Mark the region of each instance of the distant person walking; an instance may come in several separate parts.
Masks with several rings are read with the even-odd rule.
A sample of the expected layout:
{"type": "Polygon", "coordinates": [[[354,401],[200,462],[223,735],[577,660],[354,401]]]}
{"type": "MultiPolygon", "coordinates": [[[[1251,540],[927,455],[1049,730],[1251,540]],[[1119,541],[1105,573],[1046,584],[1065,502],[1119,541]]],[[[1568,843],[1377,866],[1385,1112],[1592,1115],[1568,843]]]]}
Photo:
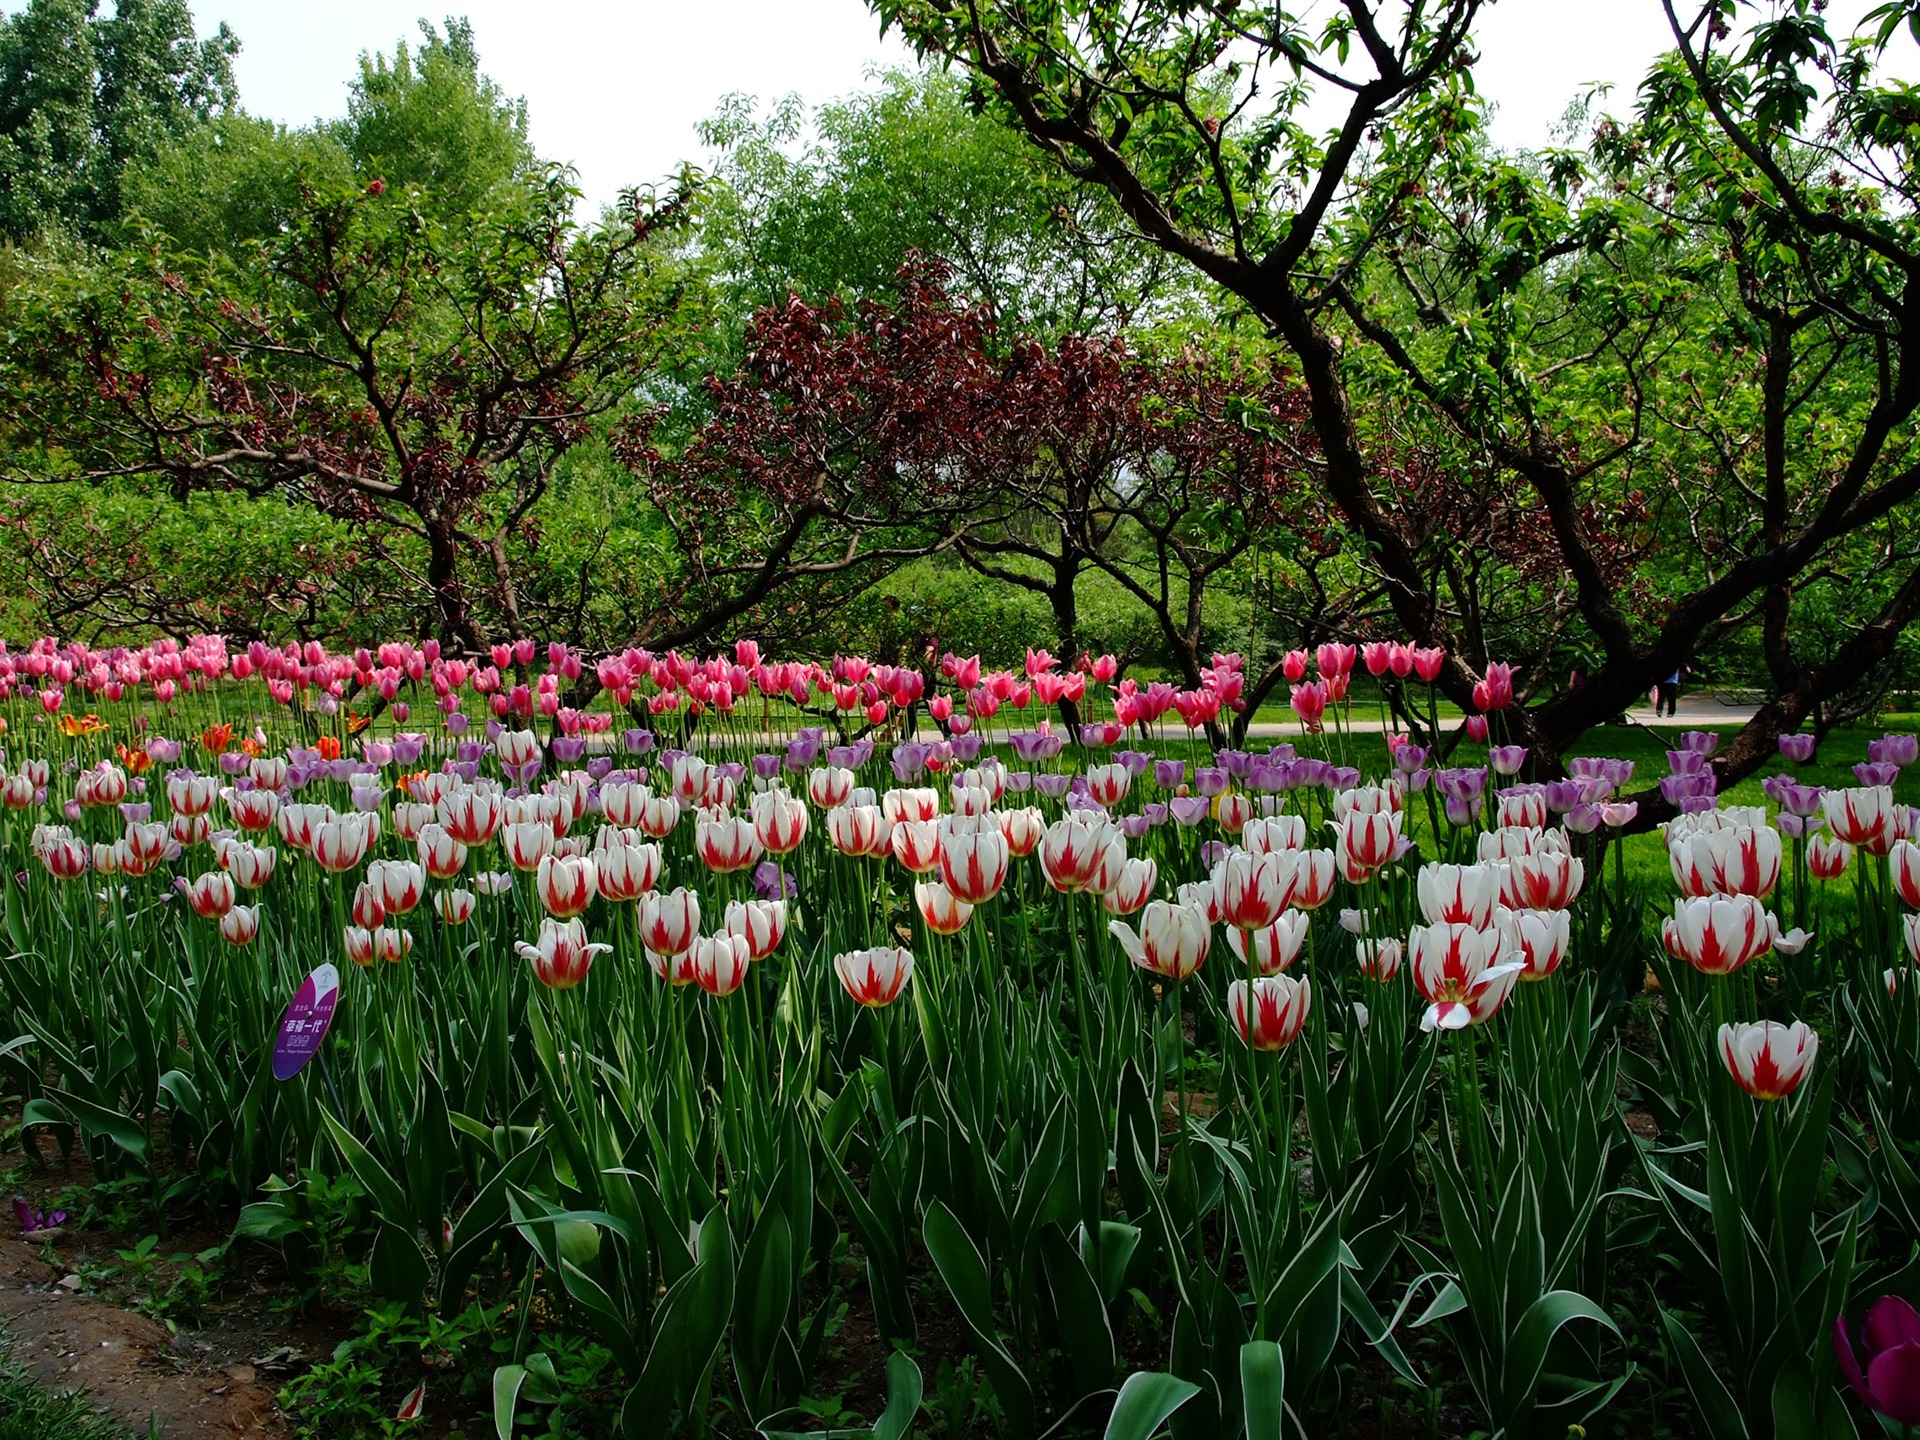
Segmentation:
{"type": "Polygon", "coordinates": [[[1656,718],[1662,716],[1677,717],[1677,708],[1683,667],[1677,667],[1673,673],[1665,680],[1656,684],[1653,694],[1653,705],[1656,718]]]}

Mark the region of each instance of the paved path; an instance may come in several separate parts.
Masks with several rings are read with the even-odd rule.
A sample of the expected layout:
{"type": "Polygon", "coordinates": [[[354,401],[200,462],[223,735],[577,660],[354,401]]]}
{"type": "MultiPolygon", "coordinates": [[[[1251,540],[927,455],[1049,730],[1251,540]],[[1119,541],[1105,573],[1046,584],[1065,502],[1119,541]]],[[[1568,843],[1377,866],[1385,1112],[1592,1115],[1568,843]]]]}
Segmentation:
{"type": "MultiPolygon", "coordinates": [[[[1744,724],[1757,713],[1757,705],[1722,702],[1707,693],[1697,696],[1682,695],[1676,716],[1656,716],[1649,704],[1627,711],[1626,720],[1633,725],[1663,729],[1722,728],[1744,724]]],[[[1293,739],[1304,735],[1304,728],[1298,721],[1286,722],[1258,721],[1248,728],[1249,739],[1293,739]]],[[[1374,707],[1364,706],[1356,710],[1350,722],[1343,727],[1348,733],[1378,734],[1392,727],[1381,722],[1374,707]]],[[[1457,726],[1459,720],[1442,720],[1443,729],[1457,726]]]]}

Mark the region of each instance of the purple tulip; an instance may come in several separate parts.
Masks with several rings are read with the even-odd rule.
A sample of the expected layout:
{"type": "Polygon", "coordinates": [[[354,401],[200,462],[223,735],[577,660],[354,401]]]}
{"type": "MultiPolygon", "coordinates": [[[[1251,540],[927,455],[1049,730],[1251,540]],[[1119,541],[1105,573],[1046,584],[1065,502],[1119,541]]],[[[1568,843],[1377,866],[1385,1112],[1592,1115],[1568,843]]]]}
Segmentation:
{"type": "Polygon", "coordinates": [[[445,729],[450,735],[459,736],[465,734],[470,727],[470,718],[463,713],[456,711],[447,715],[445,721],[445,729]]]}
{"type": "Polygon", "coordinates": [[[153,762],[161,764],[170,764],[178,760],[181,753],[181,744],[178,740],[157,736],[153,736],[147,741],[145,747],[150,758],[153,762]]]}
{"type": "Polygon", "coordinates": [[[1065,795],[1069,789],[1072,777],[1058,773],[1044,773],[1033,776],[1034,788],[1048,798],[1058,799],[1065,795]]]}
{"type": "Polygon", "coordinates": [[[763,900],[792,899],[797,896],[797,882],[794,876],[786,874],[784,870],[773,861],[764,861],[755,867],[753,874],[756,897],[763,900]]]}
{"type": "Polygon", "coordinates": [[[747,766],[739,762],[727,762],[714,767],[715,772],[738,787],[746,777],[747,766]]]}
{"type": "Polygon", "coordinates": [[[1709,768],[1708,757],[1697,751],[1682,749],[1666,752],[1670,773],[1677,776],[1685,775],[1690,776],[1707,772],[1709,768]]]}
{"type": "Polygon", "coordinates": [[[1177,759],[1160,759],[1153,763],[1154,780],[1157,786],[1163,789],[1174,789],[1184,782],[1186,770],[1185,762],[1177,759]]]}
{"type": "Polygon", "coordinates": [[[1030,732],[1016,732],[1009,735],[1009,743],[1019,759],[1030,764],[1038,760],[1055,758],[1060,752],[1063,745],[1061,738],[1052,733],[1030,732]]]}
{"type": "Polygon", "coordinates": [[[1208,814],[1209,802],[1203,797],[1189,796],[1187,797],[1175,797],[1168,801],[1169,812],[1177,823],[1184,827],[1191,827],[1198,824],[1208,814]]]}
{"type": "Polygon", "coordinates": [[[1526,747],[1518,745],[1498,745],[1490,747],[1489,754],[1490,764],[1495,773],[1504,776],[1510,776],[1518,773],[1525,763],[1527,755],[1526,747]]]}
{"type": "Polygon", "coordinates": [[[1661,793],[1668,802],[1684,808],[1684,801],[1704,799],[1711,801],[1716,792],[1716,780],[1710,769],[1699,773],[1683,773],[1664,777],[1660,782],[1661,793]]]}
{"type": "Polygon", "coordinates": [[[1869,1308],[1856,1338],[1843,1315],[1835,1317],[1834,1350],[1841,1370],[1862,1402],[1876,1413],[1902,1426],[1920,1425],[1920,1316],[1906,1299],[1891,1295],[1882,1297],[1869,1308]]]}
{"type": "Polygon", "coordinates": [[[1210,870],[1224,859],[1229,852],[1229,847],[1223,842],[1216,839],[1203,843],[1200,849],[1199,857],[1203,865],[1210,870]]]}
{"type": "Polygon", "coordinates": [[[1784,837],[1792,839],[1806,838],[1818,832],[1824,825],[1824,819],[1817,817],[1808,817],[1784,811],[1776,817],[1775,826],[1784,837]]]}
{"type": "Polygon", "coordinates": [[[983,744],[983,737],[976,733],[967,733],[956,730],[947,743],[953,758],[964,763],[970,763],[978,758],[983,744]]]}
{"type": "Polygon", "coordinates": [[[1294,788],[1318,786],[1331,789],[1336,773],[1332,763],[1318,758],[1304,758],[1294,762],[1290,780],[1294,788]]]}
{"type": "Polygon", "coordinates": [[[1249,752],[1234,750],[1223,750],[1216,753],[1216,762],[1231,776],[1238,779],[1244,779],[1250,773],[1254,758],[1249,752]]]}
{"type": "Polygon", "coordinates": [[[27,1236],[38,1235],[45,1237],[60,1228],[69,1218],[68,1212],[57,1210],[49,1214],[32,1209],[22,1197],[14,1196],[12,1202],[13,1210],[22,1234],[27,1236]]]}
{"type": "Polygon", "coordinates": [[[394,760],[394,750],[392,744],[385,742],[370,741],[363,744],[362,751],[366,761],[378,767],[383,767],[394,760]]]}
{"type": "Polygon", "coordinates": [[[1899,777],[1899,766],[1890,762],[1869,762],[1857,763],[1853,768],[1853,772],[1860,785],[1868,787],[1891,786],[1899,777]]]}
{"type": "Polygon", "coordinates": [[[892,752],[890,766],[895,779],[905,785],[925,771],[927,756],[927,748],[923,743],[912,741],[903,741],[896,744],[892,752]]]}
{"type": "Polygon", "coordinates": [[[1196,795],[1210,798],[1224,792],[1228,788],[1229,778],[1226,772],[1218,767],[1200,766],[1195,769],[1193,777],[1193,789],[1196,795]]]}
{"type": "Polygon", "coordinates": [[[1437,771],[1432,781],[1442,795],[1450,801],[1457,800],[1464,804],[1476,803],[1485,791],[1488,779],[1488,771],[1484,768],[1457,768],[1437,771]]]}
{"type": "Polygon", "coordinates": [[[1804,763],[1812,759],[1816,751],[1817,739],[1813,735],[1800,733],[1782,735],[1778,737],[1778,749],[1782,757],[1794,763],[1804,763]]]}
{"type": "Polygon", "coordinates": [[[1127,769],[1130,775],[1137,779],[1153,764],[1152,754],[1130,750],[1116,750],[1112,757],[1113,761],[1122,765],[1127,769]]]}
{"type": "Polygon", "coordinates": [[[1410,775],[1421,768],[1426,762],[1429,752],[1426,748],[1409,743],[1398,746],[1394,751],[1392,757],[1393,768],[1403,775],[1410,775]]]}
{"type": "Polygon", "coordinates": [[[221,771],[230,776],[238,776],[247,771],[251,758],[241,751],[227,751],[218,756],[218,764],[221,771]]]}
{"type": "Polygon", "coordinates": [[[1912,734],[1887,734],[1880,739],[1869,742],[1867,749],[1869,761],[1890,764],[1903,769],[1920,759],[1920,738],[1912,734]]]}
{"type": "Polygon", "coordinates": [[[1331,767],[1326,783],[1330,790],[1343,791],[1357,787],[1361,780],[1361,772],[1356,767],[1331,767]]]}
{"type": "Polygon", "coordinates": [[[861,762],[859,748],[853,744],[830,747],[826,752],[827,763],[837,768],[858,769],[861,762]]]}
{"type": "Polygon", "coordinates": [[[1580,782],[1570,779],[1548,781],[1544,787],[1548,808],[1552,813],[1564,815],[1582,802],[1580,782]]]}
{"type": "Polygon", "coordinates": [[[1693,730],[1682,732],[1679,737],[1680,746],[1684,749],[1705,756],[1714,755],[1720,740],[1718,733],[1693,730]]]}
{"type": "Polygon", "coordinates": [[[1144,805],[1140,813],[1148,828],[1157,828],[1167,823],[1170,817],[1168,804],[1163,802],[1151,802],[1144,805]]]}
{"type": "Polygon", "coordinates": [[[1774,796],[1774,802],[1789,814],[1800,816],[1815,816],[1820,813],[1826,794],[1825,785],[1804,785],[1789,779],[1774,796]]]}
{"type": "Polygon", "coordinates": [[[455,748],[455,758],[458,763],[476,765],[484,757],[485,751],[484,747],[480,742],[464,741],[457,744],[455,748]]]}
{"type": "Polygon", "coordinates": [[[1600,806],[1595,802],[1582,801],[1569,809],[1564,816],[1564,823],[1567,830],[1575,834],[1592,834],[1604,823],[1600,806]]]}
{"type": "Polygon", "coordinates": [[[1445,798],[1445,813],[1449,823],[1457,827],[1465,827],[1473,823],[1478,813],[1478,807],[1475,801],[1449,793],[1445,798]]]}
{"type": "Polygon", "coordinates": [[[590,778],[596,782],[604,782],[606,778],[612,771],[612,761],[611,757],[603,755],[594,757],[587,762],[586,769],[590,778]]]}
{"type": "Polygon", "coordinates": [[[583,737],[573,736],[558,736],[551,743],[551,750],[555,760],[562,763],[576,763],[584,757],[586,749],[586,741],[583,737]]]}
{"type": "Polygon", "coordinates": [[[1256,756],[1250,767],[1246,778],[1249,789],[1271,795],[1285,789],[1288,776],[1288,762],[1276,761],[1266,756],[1256,756]]]}
{"type": "Polygon", "coordinates": [[[422,734],[415,732],[400,732],[395,735],[391,743],[392,757],[398,764],[409,765],[416,763],[424,752],[426,737],[422,734]]]}
{"type": "Polygon", "coordinates": [[[1017,793],[1025,793],[1032,788],[1033,778],[1032,773],[1028,771],[1010,771],[1007,776],[1007,787],[1010,792],[1017,793]]]}
{"type": "Polygon", "coordinates": [[[1145,815],[1141,813],[1124,816],[1121,821],[1121,828],[1128,840],[1137,840],[1142,838],[1148,833],[1150,823],[1145,815]]]}
{"type": "MultiPolygon", "coordinates": [[[[151,819],[152,806],[150,802],[121,802],[117,807],[126,822],[132,824],[145,824],[151,819]]],[[[78,815],[74,814],[71,818],[78,819],[78,815]]],[[[76,804],[73,809],[79,810],[76,804]]]]}
{"type": "Polygon", "coordinates": [[[1699,814],[1713,812],[1717,807],[1717,797],[1709,795],[1685,796],[1679,803],[1679,811],[1684,814],[1699,814]]]}

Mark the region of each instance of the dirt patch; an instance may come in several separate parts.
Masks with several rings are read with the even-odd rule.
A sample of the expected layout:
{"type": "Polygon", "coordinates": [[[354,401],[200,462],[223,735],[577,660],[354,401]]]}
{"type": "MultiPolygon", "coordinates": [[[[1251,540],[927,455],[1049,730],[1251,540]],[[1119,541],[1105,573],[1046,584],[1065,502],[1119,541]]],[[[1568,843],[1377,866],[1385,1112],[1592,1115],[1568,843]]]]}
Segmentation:
{"type": "Polygon", "coordinates": [[[147,1317],[72,1291],[73,1278],[43,1261],[32,1247],[14,1239],[0,1239],[0,1325],[11,1335],[14,1358],[37,1379],[59,1389],[83,1389],[94,1402],[144,1435],[155,1419],[165,1440],[225,1440],[229,1437],[279,1437],[287,1434],[270,1391],[246,1357],[229,1356],[187,1335],[173,1335],[147,1317]]]}

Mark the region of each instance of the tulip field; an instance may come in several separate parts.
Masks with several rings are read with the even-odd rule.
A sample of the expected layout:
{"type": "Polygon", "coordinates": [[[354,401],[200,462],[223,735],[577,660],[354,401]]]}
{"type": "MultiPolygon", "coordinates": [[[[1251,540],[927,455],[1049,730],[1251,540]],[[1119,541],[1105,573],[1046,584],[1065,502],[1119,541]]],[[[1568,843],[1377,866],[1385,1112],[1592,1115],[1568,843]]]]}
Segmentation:
{"type": "MultiPolygon", "coordinates": [[[[1395,643],[1331,644],[1297,658],[1294,738],[1224,749],[1215,722],[1242,703],[1239,657],[1220,655],[1197,688],[1121,679],[1111,657],[991,668],[951,654],[926,668],[629,651],[595,659],[525,641],[463,658],[404,641],[346,654],[198,639],[108,651],[49,639],[0,657],[0,841],[6,853],[0,975],[0,1093],[39,1174],[84,1162],[162,1225],[190,1211],[283,1258],[290,1289],[340,1262],[364,1268],[356,1303],[445,1318],[479,1306],[497,1340],[483,1375],[395,1374],[375,1434],[455,1424],[462,1434],[1155,1436],[1913,1436],[1920,1409],[1920,1181],[1920,811],[1900,802],[1916,738],[1827,736],[1817,763],[1854,768],[1851,786],[1813,784],[1814,737],[1787,735],[1762,805],[1720,801],[1711,731],[1673,731],[1662,764],[1586,756],[1549,775],[1506,735],[1511,676],[1491,666],[1466,720],[1443,720],[1431,684],[1440,656],[1395,643]],[[604,1359],[585,1407],[564,1360],[590,1343],[604,1359]]],[[[27,1238],[50,1220],[20,1203],[27,1238]]]]}

